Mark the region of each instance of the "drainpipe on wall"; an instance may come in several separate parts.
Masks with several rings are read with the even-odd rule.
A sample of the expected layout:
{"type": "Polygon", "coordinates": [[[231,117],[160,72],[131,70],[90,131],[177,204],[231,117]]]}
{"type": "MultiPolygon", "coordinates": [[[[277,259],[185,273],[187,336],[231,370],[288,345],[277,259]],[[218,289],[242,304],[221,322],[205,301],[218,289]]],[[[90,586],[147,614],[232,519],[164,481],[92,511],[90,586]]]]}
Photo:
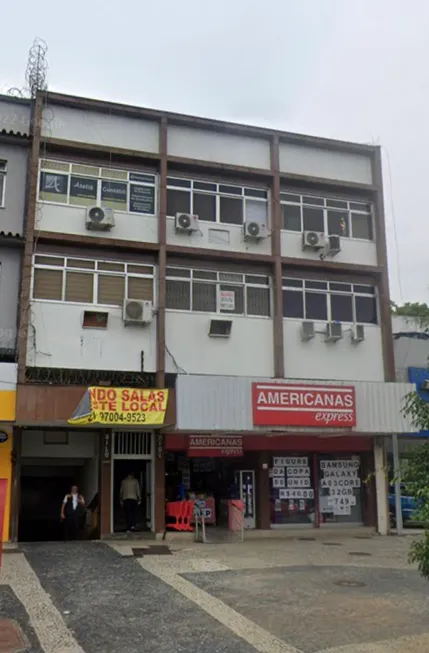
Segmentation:
{"type": "Polygon", "coordinates": [[[376,438],[374,441],[374,455],[375,477],[376,498],[377,512],[377,532],[381,535],[388,535],[390,528],[390,524],[388,504],[388,491],[385,460],[385,446],[383,438],[376,438]]]}

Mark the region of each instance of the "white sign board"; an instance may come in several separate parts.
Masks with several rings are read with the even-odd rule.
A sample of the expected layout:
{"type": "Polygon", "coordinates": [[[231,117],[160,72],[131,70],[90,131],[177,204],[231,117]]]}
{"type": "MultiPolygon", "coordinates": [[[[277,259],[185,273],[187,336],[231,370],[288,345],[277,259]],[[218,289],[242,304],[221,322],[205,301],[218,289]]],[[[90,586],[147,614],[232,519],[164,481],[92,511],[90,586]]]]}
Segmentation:
{"type": "Polygon", "coordinates": [[[297,477],[299,478],[292,477],[288,477],[287,480],[287,486],[290,488],[299,488],[301,487],[306,488],[310,488],[311,484],[310,479],[309,477],[297,477]]]}
{"type": "Polygon", "coordinates": [[[287,467],[286,469],[286,473],[288,477],[309,477],[310,475],[310,468],[305,466],[300,466],[302,467],[287,467]]]}
{"type": "Polygon", "coordinates": [[[273,477],[273,482],[272,484],[273,488],[284,488],[285,486],[285,478],[283,477],[273,477]]]}
{"type": "Polygon", "coordinates": [[[285,489],[279,489],[279,497],[282,499],[314,499],[314,489],[297,489],[287,488],[285,489]]]}
{"type": "Polygon", "coordinates": [[[274,457],[274,466],[282,466],[286,467],[291,466],[308,466],[308,457],[274,457]]]}
{"type": "Polygon", "coordinates": [[[235,292],[230,290],[220,290],[220,310],[231,311],[235,311],[235,292]]]}

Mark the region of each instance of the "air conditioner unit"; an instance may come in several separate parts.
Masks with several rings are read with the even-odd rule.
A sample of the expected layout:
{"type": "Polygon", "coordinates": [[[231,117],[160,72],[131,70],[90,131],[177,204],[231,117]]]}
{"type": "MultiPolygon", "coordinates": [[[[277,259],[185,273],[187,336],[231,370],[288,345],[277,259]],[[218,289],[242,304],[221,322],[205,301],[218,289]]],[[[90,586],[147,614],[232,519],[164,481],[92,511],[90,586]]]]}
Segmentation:
{"type": "Polygon", "coordinates": [[[314,322],[308,321],[303,321],[301,324],[301,339],[304,341],[308,341],[315,337],[315,327],[314,322]]]}
{"type": "Polygon", "coordinates": [[[351,338],[353,343],[357,343],[362,342],[365,338],[365,332],[364,325],[360,324],[354,324],[356,325],[352,325],[351,332],[351,338]]]}
{"type": "Polygon", "coordinates": [[[326,236],[323,232],[309,231],[303,231],[303,241],[302,243],[303,249],[308,249],[319,250],[325,248],[326,244],[326,236]]]}
{"type": "Polygon", "coordinates": [[[268,229],[267,224],[261,221],[261,222],[253,220],[244,222],[244,239],[257,241],[266,238],[268,235],[268,229]]]}
{"type": "Polygon", "coordinates": [[[191,233],[199,230],[198,222],[198,217],[199,216],[185,213],[177,213],[175,219],[175,228],[176,232],[181,233],[191,233]]]}
{"type": "Polygon", "coordinates": [[[328,240],[326,247],[327,251],[327,253],[333,256],[340,252],[341,250],[341,243],[340,236],[338,235],[330,235],[327,240],[328,240]]]}
{"type": "Polygon", "coordinates": [[[326,327],[325,342],[335,342],[343,338],[342,325],[340,322],[332,322],[327,323],[326,327]]]}
{"type": "Polygon", "coordinates": [[[123,320],[126,325],[143,325],[151,323],[153,318],[153,306],[151,301],[129,299],[125,299],[123,306],[123,320]]]}
{"type": "Polygon", "coordinates": [[[101,206],[93,206],[87,208],[86,215],[86,226],[87,230],[102,231],[110,230],[115,224],[113,208],[101,206]]]}

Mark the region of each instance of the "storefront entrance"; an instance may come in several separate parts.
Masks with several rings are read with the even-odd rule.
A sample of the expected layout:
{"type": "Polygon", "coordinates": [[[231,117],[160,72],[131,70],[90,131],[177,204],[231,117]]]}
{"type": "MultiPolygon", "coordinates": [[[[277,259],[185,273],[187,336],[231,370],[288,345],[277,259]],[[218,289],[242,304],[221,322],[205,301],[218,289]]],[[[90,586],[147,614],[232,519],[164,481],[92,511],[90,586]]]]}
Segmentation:
{"type": "Polygon", "coordinates": [[[153,531],[154,498],[153,493],[153,436],[152,432],[117,431],[113,433],[112,480],[111,522],[113,532],[118,533],[126,531],[126,523],[125,512],[120,499],[120,490],[122,482],[130,473],[136,478],[139,484],[141,496],[141,502],[137,509],[137,521],[136,526],[138,531],[153,531]]]}

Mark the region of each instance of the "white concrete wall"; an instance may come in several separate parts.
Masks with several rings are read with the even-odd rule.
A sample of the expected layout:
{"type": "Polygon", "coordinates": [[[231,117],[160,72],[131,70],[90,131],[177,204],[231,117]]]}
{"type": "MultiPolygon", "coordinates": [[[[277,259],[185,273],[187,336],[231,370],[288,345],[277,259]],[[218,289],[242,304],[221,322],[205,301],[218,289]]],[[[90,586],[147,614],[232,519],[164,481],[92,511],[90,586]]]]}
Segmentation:
{"type": "Polygon", "coordinates": [[[49,104],[43,111],[43,135],[52,138],[146,152],[155,153],[159,152],[159,126],[157,122],[142,119],[118,116],[105,113],[84,110],[49,104]]]}
{"type": "Polygon", "coordinates": [[[153,373],[156,369],[156,320],[144,327],[124,326],[122,319],[122,308],[70,303],[59,303],[40,300],[31,302],[27,358],[27,364],[31,366],[79,369],[141,371],[141,351],[144,350],[145,371],[153,373]],[[81,328],[84,310],[101,310],[109,312],[107,329],[95,329],[81,328]]]}
{"type": "Polygon", "coordinates": [[[78,431],[68,431],[68,444],[60,445],[44,444],[44,431],[40,430],[24,430],[22,440],[22,458],[66,458],[73,459],[92,458],[96,453],[96,441],[98,433],[78,431]]]}
{"type": "Polygon", "coordinates": [[[376,493],[377,515],[377,532],[381,535],[387,535],[390,530],[390,524],[388,504],[388,490],[385,460],[385,440],[382,438],[378,438],[374,440],[374,454],[375,476],[376,493]]]}
{"type": "Polygon", "coordinates": [[[242,166],[251,168],[270,169],[270,145],[268,139],[221,133],[217,131],[211,131],[181,126],[170,125],[168,128],[167,147],[168,154],[172,156],[183,157],[191,159],[242,166]]]}
{"type": "Polygon", "coordinates": [[[227,315],[200,314],[166,310],[166,344],[181,371],[178,370],[170,354],[166,353],[166,371],[174,373],[185,370],[188,374],[205,374],[209,375],[220,374],[241,376],[250,374],[272,376],[274,372],[273,359],[273,324],[270,318],[255,318],[227,315]],[[211,317],[232,319],[233,323],[230,338],[213,338],[208,336],[211,317]]]}
{"type": "MultiPolygon", "coordinates": [[[[375,242],[366,240],[344,238],[341,238],[341,251],[333,257],[327,255],[326,260],[341,263],[347,263],[377,266],[377,255],[375,242]]],[[[320,252],[309,250],[303,250],[302,245],[302,232],[283,231],[281,233],[281,253],[283,257],[299,258],[311,260],[320,260],[320,252]]]]}
{"type": "Polygon", "coordinates": [[[364,184],[372,184],[372,177],[371,160],[369,156],[326,149],[304,145],[281,143],[280,148],[280,168],[281,172],[327,179],[364,184]]]}
{"type": "MultiPolygon", "coordinates": [[[[301,340],[301,320],[289,319],[284,319],[283,324],[285,363],[285,376],[289,378],[342,380],[365,381],[384,381],[381,327],[374,325],[365,325],[365,340],[358,344],[352,344],[347,325],[343,325],[343,339],[334,343],[326,343],[322,333],[317,333],[314,338],[306,342],[301,340]]],[[[325,329],[327,323],[319,323],[315,322],[315,331],[321,331],[325,329]]]]}
{"type": "Polygon", "coordinates": [[[30,101],[22,101],[7,97],[0,97],[0,131],[4,130],[8,132],[12,131],[15,133],[28,134],[30,127],[31,105],[30,101]]]}
{"type": "Polygon", "coordinates": [[[0,363],[0,390],[8,390],[12,391],[16,389],[17,377],[17,364],[11,363],[0,363]]]}
{"type": "Polygon", "coordinates": [[[244,240],[244,236],[243,225],[218,224],[209,222],[199,221],[199,231],[191,234],[176,233],[174,223],[174,218],[167,218],[167,243],[170,244],[205,249],[216,249],[224,251],[234,251],[252,254],[271,254],[271,236],[257,241],[250,241],[244,240]]]}
{"type": "Polygon", "coordinates": [[[38,202],[39,209],[36,214],[36,228],[45,231],[81,235],[89,237],[135,241],[158,242],[158,221],[156,216],[148,216],[132,213],[114,212],[115,220],[115,226],[109,231],[94,231],[86,229],[86,208],[81,206],[64,206],[40,202],[38,202]]]}

